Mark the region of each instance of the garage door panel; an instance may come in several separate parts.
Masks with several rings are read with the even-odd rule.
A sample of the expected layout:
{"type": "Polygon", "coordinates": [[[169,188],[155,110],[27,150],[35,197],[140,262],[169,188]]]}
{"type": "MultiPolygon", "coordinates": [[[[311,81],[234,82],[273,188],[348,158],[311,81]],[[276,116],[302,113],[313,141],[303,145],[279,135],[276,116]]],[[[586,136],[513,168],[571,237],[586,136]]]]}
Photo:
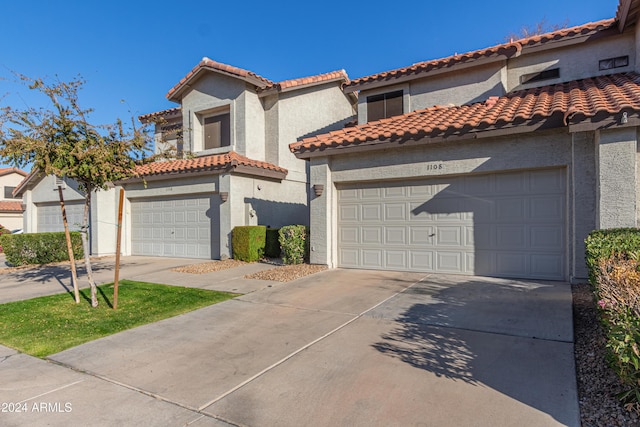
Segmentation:
{"type": "Polygon", "coordinates": [[[442,272],[457,273],[463,273],[463,254],[459,252],[438,251],[436,256],[437,262],[436,266],[437,270],[442,272]]]}
{"type": "Polygon", "coordinates": [[[410,245],[433,245],[433,236],[435,235],[434,231],[434,227],[426,227],[410,226],[411,236],[410,245]]]}
{"type": "Polygon", "coordinates": [[[531,254],[531,269],[533,274],[542,278],[555,278],[562,273],[562,268],[563,262],[562,258],[556,255],[540,254],[531,254]]]}
{"type": "Polygon", "coordinates": [[[373,205],[367,204],[361,206],[362,217],[362,221],[366,222],[367,221],[381,221],[382,217],[381,213],[383,208],[379,205],[373,205]]]}
{"type": "Polygon", "coordinates": [[[424,202],[414,202],[409,203],[410,209],[409,221],[416,221],[418,222],[433,220],[434,215],[429,212],[425,211],[423,207],[424,202]]]}
{"type": "Polygon", "coordinates": [[[463,246],[462,237],[462,227],[458,226],[438,226],[436,230],[436,244],[443,246],[463,246]]]}
{"type": "Polygon", "coordinates": [[[339,231],[339,244],[343,245],[346,244],[359,244],[359,235],[360,231],[358,227],[354,226],[350,227],[344,226],[339,231]]]}
{"type": "Polygon", "coordinates": [[[388,250],[384,252],[385,258],[385,268],[394,269],[404,269],[408,268],[407,261],[407,252],[403,250],[388,250]]]}
{"type": "Polygon", "coordinates": [[[390,245],[407,245],[406,231],[406,227],[402,226],[389,226],[384,228],[385,236],[385,244],[390,245]]]}
{"type": "Polygon", "coordinates": [[[496,269],[500,274],[509,275],[515,277],[522,276],[526,276],[527,268],[527,259],[528,255],[523,253],[505,252],[496,252],[496,269]]]}
{"type": "Polygon", "coordinates": [[[213,211],[211,205],[213,198],[209,196],[194,196],[157,199],[144,199],[132,200],[132,252],[136,255],[187,257],[212,259],[212,248],[218,245],[218,240],[211,232],[213,225],[210,216],[213,211]]]}
{"type": "Polygon", "coordinates": [[[496,227],[497,248],[506,249],[524,249],[527,247],[526,228],[524,225],[500,225],[496,227]]]}
{"type": "Polygon", "coordinates": [[[358,211],[359,213],[359,205],[344,205],[339,207],[339,220],[344,222],[349,221],[359,221],[358,211]]]}
{"type": "Polygon", "coordinates": [[[496,215],[495,217],[497,221],[520,222],[524,221],[526,217],[525,214],[526,211],[525,200],[518,198],[505,198],[496,200],[496,215]]]}
{"type": "Polygon", "coordinates": [[[409,183],[378,183],[338,186],[338,227],[339,265],[344,267],[383,268],[416,271],[428,271],[508,277],[564,279],[565,266],[565,186],[566,174],[563,169],[550,169],[425,180],[409,183]]]}
{"type": "Polygon", "coordinates": [[[406,196],[406,190],[405,188],[400,186],[395,186],[397,187],[392,187],[384,188],[384,195],[385,199],[393,199],[395,198],[403,200],[406,196]]]}
{"type": "Polygon", "coordinates": [[[434,270],[434,251],[414,250],[410,250],[410,257],[411,261],[410,268],[412,270],[429,272],[434,270]]]}
{"type": "Polygon", "coordinates": [[[407,207],[405,203],[388,203],[384,205],[385,219],[387,221],[403,221],[403,222],[408,220],[407,211],[407,207]]]}
{"type": "Polygon", "coordinates": [[[382,259],[383,257],[383,250],[362,250],[361,254],[362,258],[362,263],[364,267],[379,269],[383,267],[382,259]]]}
{"type": "Polygon", "coordinates": [[[552,219],[561,220],[563,217],[563,199],[561,195],[553,195],[555,196],[543,197],[532,197],[530,203],[530,216],[532,220],[543,220],[552,219]]]}
{"type": "Polygon", "coordinates": [[[359,253],[359,249],[343,249],[345,248],[339,250],[339,262],[342,267],[354,267],[356,268],[360,266],[359,253]]]}
{"type": "Polygon", "coordinates": [[[374,244],[379,245],[383,243],[382,238],[382,227],[361,227],[362,235],[362,243],[367,244],[374,244]]]}
{"type": "Polygon", "coordinates": [[[541,249],[553,249],[561,247],[563,238],[562,228],[558,226],[531,226],[529,231],[530,233],[530,244],[532,248],[541,249]]]}

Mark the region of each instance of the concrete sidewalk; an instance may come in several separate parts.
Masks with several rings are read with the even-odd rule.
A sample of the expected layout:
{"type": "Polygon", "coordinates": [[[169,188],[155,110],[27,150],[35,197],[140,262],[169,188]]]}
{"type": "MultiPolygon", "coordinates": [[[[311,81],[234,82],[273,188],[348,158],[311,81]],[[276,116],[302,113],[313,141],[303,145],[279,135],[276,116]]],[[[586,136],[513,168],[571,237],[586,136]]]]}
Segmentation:
{"type": "MultiPolygon", "coordinates": [[[[245,275],[274,267],[273,265],[257,263],[249,264],[237,268],[204,274],[193,274],[177,273],[170,270],[176,267],[205,262],[208,261],[200,259],[127,256],[121,258],[120,280],[126,279],[180,286],[194,287],[239,293],[249,293],[273,284],[273,282],[244,279],[245,275]]],[[[69,263],[61,263],[56,265],[19,269],[0,268],[0,304],[8,302],[65,292],[73,292],[70,268],[69,263]]],[[[97,284],[113,282],[115,271],[115,256],[93,259],[92,266],[94,278],[97,284]]],[[[88,286],[86,271],[83,262],[77,262],[77,272],[80,289],[88,286]]]]}
{"type": "MultiPolygon", "coordinates": [[[[579,416],[573,356],[570,286],[564,283],[508,280],[472,277],[351,270],[330,270],[286,284],[256,284],[257,290],[243,296],[176,317],[123,332],[52,355],[47,362],[0,348],[0,401],[27,403],[26,413],[0,414],[1,425],[151,425],[346,426],[463,425],[486,426],[579,426],[579,416]],[[33,411],[33,405],[50,404],[52,411],[33,411]],[[64,412],[68,403],[73,410],[64,412]]],[[[211,275],[209,279],[234,288],[242,283],[237,270],[211,275]]],[[[166,280],[212,286],[185,274],[171,275],[166,280]]],[[[143,272],[138,276],[157,279],[162,272],[143,272]]]]}

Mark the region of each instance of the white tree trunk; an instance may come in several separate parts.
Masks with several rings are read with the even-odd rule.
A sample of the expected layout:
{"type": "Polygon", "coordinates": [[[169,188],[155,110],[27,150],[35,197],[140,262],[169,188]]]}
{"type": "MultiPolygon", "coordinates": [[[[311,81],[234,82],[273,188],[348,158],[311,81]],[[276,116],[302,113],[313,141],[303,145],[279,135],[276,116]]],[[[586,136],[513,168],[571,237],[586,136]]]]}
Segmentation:
{"type": "Polygon", "coordinates": [[[92,189],[88,187],[85,200],[83,222],[81,230],[82,241],[87,275],[90,286],[91,298],[91,304],[94,308],[98,306],[97,293],[96,285],[93,278],[90,257],[89,234],[89,216],[91,199],[92,189]]]}

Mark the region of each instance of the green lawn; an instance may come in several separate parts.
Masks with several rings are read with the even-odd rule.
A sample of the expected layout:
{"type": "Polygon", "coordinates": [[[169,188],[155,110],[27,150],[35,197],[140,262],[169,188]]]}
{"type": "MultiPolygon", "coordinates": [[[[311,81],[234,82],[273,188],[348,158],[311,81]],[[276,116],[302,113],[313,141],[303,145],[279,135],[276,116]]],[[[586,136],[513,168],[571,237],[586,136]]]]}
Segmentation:
{"type": "Polygon", "coordinates": [[[81,290],[81,304],[75,304],[72,295],[67,293],[8,303],[0,305],[0,344],[7,346],[37,357],[44,357],[95,339],[113,334],[117,332],[181,314],[235,297],[237,294],[124,280],[120,282],[117,311],[110,308],[113,295],[113,284],[98,286],[99,307],[94,309],[89,305],[89,288],[81,290]]]}

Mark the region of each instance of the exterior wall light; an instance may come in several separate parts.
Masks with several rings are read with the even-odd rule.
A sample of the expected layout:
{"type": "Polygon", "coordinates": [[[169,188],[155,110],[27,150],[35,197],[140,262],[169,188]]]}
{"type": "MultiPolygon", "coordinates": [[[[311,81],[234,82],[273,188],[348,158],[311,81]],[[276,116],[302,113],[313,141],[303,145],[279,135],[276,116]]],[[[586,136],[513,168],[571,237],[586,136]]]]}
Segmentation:
{"type": "Polygon", "coordinates": [[[621,124],[627,124],[628,122],[628,113],[623,111],[621,119],[621,124]]]}
{"type": "Polygon", "coordinates": [[[313,185],[314,192],[316,196],[316,197],[320,197],[322,194],[324,189],[324,185],[320,184],[317,184],[313,185]]]}
{"type": "Polygon", "coordinates": [[[220,192],[219,194],[220,198],[223,203],[227,201],[228,199],[229,193],[227,192],[220,192]]]}

